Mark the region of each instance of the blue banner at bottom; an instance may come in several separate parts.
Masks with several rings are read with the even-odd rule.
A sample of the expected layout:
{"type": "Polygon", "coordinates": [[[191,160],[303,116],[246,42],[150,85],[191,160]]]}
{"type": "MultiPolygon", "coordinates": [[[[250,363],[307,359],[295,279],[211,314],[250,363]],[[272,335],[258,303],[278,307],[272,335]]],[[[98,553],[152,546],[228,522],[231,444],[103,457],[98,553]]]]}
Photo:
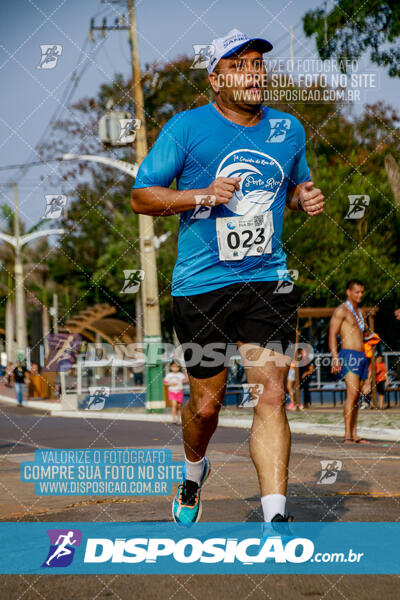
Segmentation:
{"type": "Polygon", "coordinates": [[[171,522],[117,523],[23,523],[0,523],[0,542],[1,546],[0,573],[5,574],[249,574],[400,574],[400,522],[370,523],[287,523],[274,525],[258,523],[198,523],[187,529],[171,522]]]}

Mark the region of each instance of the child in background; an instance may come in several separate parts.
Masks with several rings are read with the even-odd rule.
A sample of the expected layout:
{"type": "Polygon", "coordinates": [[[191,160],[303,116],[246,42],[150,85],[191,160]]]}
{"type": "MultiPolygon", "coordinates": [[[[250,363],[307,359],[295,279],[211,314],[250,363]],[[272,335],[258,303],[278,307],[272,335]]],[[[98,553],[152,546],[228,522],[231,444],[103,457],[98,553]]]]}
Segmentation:
{"type": "Polygon", "coordinates": [[[184,396],[183,391],[183,383],[188,383],[188,378],[182,373],[179,365],[173,361],[170,365],[170,370],[164,378],[164,382],[168,387],[168,396],[172,406],[172,415],[173,423],[177,425],[181,422],[181,407],[183,403],[184,396]]]}
{"type": "Polygon", "coordinates": [[[376,359],[376,383],[377,391],[379,398],[379,408],[381,411],[384,407],[385,384],[389,384],[389,380],[385,363],[382,355],[378,355],[376,359]]]}

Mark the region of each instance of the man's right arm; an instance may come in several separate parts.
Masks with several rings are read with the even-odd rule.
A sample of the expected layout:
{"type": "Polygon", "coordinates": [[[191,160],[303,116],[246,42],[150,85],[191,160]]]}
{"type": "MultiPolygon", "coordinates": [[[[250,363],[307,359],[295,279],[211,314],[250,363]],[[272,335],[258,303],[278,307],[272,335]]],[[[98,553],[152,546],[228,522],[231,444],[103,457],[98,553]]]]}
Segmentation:
{"type": "Polygon", "coordinates": [[[332,365],[331,369],[332,373],[338,373],[341,369],[341,367],[338,356],[337,341],[337,335],[339,334],[344,315],[342,307],[338,307],[334,312],[332,316],[330,321],[329,334],[329,345],[330,351],[332,355],[332,365]]]}
{"type": "Polygon", "coordinates": [[[170,215],[194,209],[197,205],[212,206],[227,203],[233,195],[235,188],[239,189],[239,178],[217,178],[208,187],[200,189],[178,190],[169,189],[172,181],[180,176],[184,170],[187,158],[190,152],[189,135],[191,124],[188,113],[179,113],[168,121],[162,130],[153,147],[141,164],[136,179],[131,198],[131,206],[135,213],[157,216],[170,215]]]}
{"type": "Polygon", "coordinates": [[[239,191],[240,178],[229,178],[219,177],[212,182],[208,188],[177,191],[169,188],[158,186],[153,186],[142,188],[134,188],[132,192],[131,203],[132,210],[136,213],[154,216],[163,216],[175,214],[194,209],[197,205],[214,206],[222,204],[227,204],[234,194],[235,189],[239,191]]]}

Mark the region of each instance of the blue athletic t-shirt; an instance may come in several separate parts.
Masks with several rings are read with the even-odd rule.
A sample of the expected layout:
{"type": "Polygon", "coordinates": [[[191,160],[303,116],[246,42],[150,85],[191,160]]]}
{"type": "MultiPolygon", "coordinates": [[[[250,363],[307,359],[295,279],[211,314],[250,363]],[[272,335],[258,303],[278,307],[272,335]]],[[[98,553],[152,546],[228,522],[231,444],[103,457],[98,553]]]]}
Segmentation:
{"type": "Polygon", "coordinates": [[[305,131],[297,118],[269,107],[263,107],[263,117],[255,126],[249,127],[238,125],[223,117],[211,103],[198,108],[178,113],[166,123],[153,147],[139,168],[134,188],[145,188],[155,186],[168,187],[176,177],[178,190],[207,188],[216,177],[241,177],[240,187],[228,204],[209,207],[203,205],[201,196],[195,209],[180,213],[180,222],[177,259],[173,273],[172,296],[200,294],[239,282],[290,280],[281,240],[285,202],[288,189],[310,179],[305,152],[305,131]]]}

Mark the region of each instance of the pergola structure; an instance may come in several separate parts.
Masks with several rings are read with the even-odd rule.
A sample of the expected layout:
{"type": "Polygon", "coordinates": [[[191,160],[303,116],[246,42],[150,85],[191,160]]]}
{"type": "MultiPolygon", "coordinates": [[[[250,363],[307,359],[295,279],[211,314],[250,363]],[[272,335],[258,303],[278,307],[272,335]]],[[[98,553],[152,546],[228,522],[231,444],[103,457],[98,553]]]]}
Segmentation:
{"type": "Polygon", "coordinates": [[[115,307],[106,303],[95,305],[92,307],[81,311],[76,315],[67,320],[64,326],[59,328],[61,333],[67,333],[80,334],[94,342],[96,341],[96,334],[103,338],[112,345],[121,344],[129,344],[134,342],[136,338],[136,327],[122,320],[114,318],[106,318],[117,312],[115,307]]]}
{"type": "MultiPolygon", "coordinates": [[[[330,319],[336,307],[313,307],[308,308],[298,308],[298,319],[307,319],[306,326],[311,325],[313,319],[324,318],[328,318],[330,319]]],[[[368,324],[370,331],[374,331],[375,316],[380,308],[376,306],[370,307],[360,307],[361,312],[365,320],[368,324]]],[[[377,395],[376,385],[375,356],[375,352],[373,348],[371,363],[372,387],[371,391],[374,404],[376,405],[377,395]]],[[[296,396],[298,400],[300,397],[300,378],[299,369],[296,365],[296,396]]],[[[299,341],[300,337],[300,329],[297,329],[296,334],[296,345],[299,341]]]]}
{"type": "MultiPolygon", "coordinates": [[[[119,346],[133,344],[136,340],[136,327],[125,321],[115,318],[108,318],[116,313],[116,308],[106,303],[96,305],[81,311],[76,315],[68,319],[64,325],[59,327],[58,332],[65,335],[76,334],[80,334],[91,342],[95,343],[99,338],[103,338],[107,342],[114,347],[118,355],[124,360],[124,353],[119,346]]],[[[44,396],[52,397],[55,379],[55,372],[46,371],[40,376],[40,380],[46,381],[44,396]]]]}

